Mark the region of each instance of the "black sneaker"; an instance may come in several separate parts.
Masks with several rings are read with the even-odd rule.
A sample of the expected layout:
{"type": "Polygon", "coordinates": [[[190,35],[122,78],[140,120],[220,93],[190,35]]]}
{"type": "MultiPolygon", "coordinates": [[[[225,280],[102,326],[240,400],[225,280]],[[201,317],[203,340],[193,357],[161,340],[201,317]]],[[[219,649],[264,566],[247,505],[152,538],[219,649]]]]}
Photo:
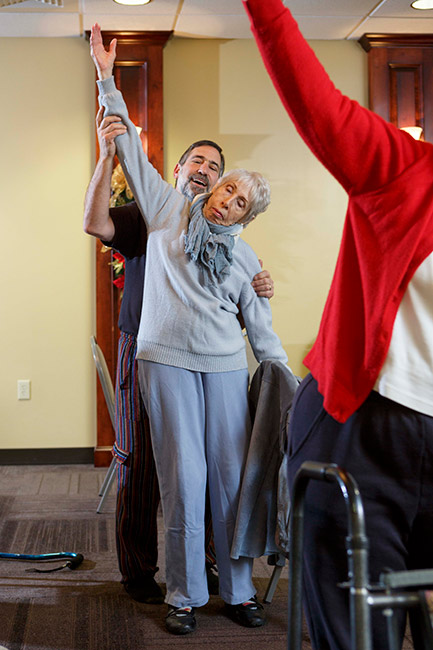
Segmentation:
{"type": "Polygon", "coordinates": [[[255,596],[254,596],[246,602],[235,605],[230,605],[226,603],[225,606],[229,617],[236,622],[246,627],[256,627],[263,626],[266,621],[266,615],[263,607],[257,600],[255,596]]]}
{"type": "Polygon", "coordinates": [[[196,627],[195,611],[193,607],[186,607],[176,608],[170,605],[168,608],[168,613],[165,620],[167,629],[170,633],[178,635],[184,635],[193,632],[196,627]]]}
{"type": "Polygon", "coordinates": [[[213,564],[206,563],[206,572],[208,591],[210,595],[219,595],[219,579],[216,565],[211,565],[213,564]]]}
{"type": "Polygon", "coordinates": [[[153,575],[148,575],[143,577],[141,580],[131,581],[124,583],[124,588],[131,598],[139,602],[149,604],[162,604],[164,601],[164,595],[159,585],[155,580],[153,575]]]}

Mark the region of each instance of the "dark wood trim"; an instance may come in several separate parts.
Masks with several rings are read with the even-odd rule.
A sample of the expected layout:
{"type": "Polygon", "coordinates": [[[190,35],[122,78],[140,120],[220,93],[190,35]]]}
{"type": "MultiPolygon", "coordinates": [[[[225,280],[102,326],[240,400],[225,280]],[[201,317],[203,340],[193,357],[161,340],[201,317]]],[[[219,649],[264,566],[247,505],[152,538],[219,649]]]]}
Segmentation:
{"type": "Polygon", "coordinates": [[[2,449],[0,452],[0,465],[50,465],[73,464],[93,464],[94,447],[88,448],[57,448],[35,449],[2,449]]]}
{"type": "Polygon", "coordinates": [[[94,449],[93,458],[94,463],[95,467],[108,467],[112,460],[112,442],[109,446],[103,446],[99,445],[94,449]]]}
{"type": "Polygon", "coordinates": [[[366,52],[369,52],[372,48],[383,47],[433,47],[433,34],[373,34],[364,34],[358,41],[366,52]]]}
{"type": "MultiPolygon", "coordinates": [[[[96,268],[96,340],[103,351],[114,385],[117,354],[116,350],[118,337],[117,317],[119,310],[118,306],[120,299],[119,290],[113,285],[113,268],[110,264],[112,257],[112,251],[102,252],[103,246],[99,240],[95,240],[96,252],[95,256],[96,268]]],[[[96,467],[107,466],[111,463],[106,452],[106,447],[114,442],[114,432],[100,381],[96,377],[97,387],[97,443],[95,449],[94,462],[96,467]]]]}
{"type": "MultiPolygon", "coordinates": [[[[117,46],[123,45],[129,48],[131,46],[139,46],[140,48],[145,45],[158,46],[163,48],[167,42],[173,35],[173,31],[128,31],[104,31],[102,32],[104,43],[107,44],[114,38],[118,39],[117,46]]],[[[117,63],[122,54],[117,47],[117,63]]],[[[86,37],[90,38],[90,31],[86,31],[86,37]]]]}

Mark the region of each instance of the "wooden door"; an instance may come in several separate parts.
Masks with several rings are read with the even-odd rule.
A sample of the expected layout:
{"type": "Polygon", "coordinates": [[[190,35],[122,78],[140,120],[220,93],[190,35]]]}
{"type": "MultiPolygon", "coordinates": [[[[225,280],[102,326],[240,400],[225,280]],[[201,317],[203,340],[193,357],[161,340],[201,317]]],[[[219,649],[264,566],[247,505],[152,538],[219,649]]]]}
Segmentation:
{"type": "MultiPolygon", "coordinates": [[[[122,91],[132,121],[143,130],[140,135],[144,149],[148,154],[150,160],[159,172],[163,175],[163,48],[172,32],[116,32],[102,31],[104,44],[107,48],[112,38],[117,38],[117,54],[114,75],[117,87],[122,91]]],[[[113,269],[111,265],[111,251],[104,252],[100,241],[96,239],[96,338],[105,356],[114,384],[117,354],[118,329],[117,325],[120,302],[120,292],[113,284],[113,269]]],[[[94,454],[94,466],[108,466],[111,461],[111,449],[114,439],[114,434],[101,387],[97,379],[97,441],[94,454]]],[[[97,138],[96,139],[97,157],[99,154],[97,138]]]]}

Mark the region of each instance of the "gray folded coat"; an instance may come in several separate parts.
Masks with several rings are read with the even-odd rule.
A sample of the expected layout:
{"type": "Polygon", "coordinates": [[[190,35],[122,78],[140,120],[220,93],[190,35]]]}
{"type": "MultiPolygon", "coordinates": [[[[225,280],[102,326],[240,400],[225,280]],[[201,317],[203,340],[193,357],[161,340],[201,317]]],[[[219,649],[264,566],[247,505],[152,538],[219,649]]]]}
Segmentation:
{"type": "Polygon", "coordinates": [[[259,557],[276,553],[288,553],[288,526],[290,507],[290,499],[287,474],[286,457],[289,415],[295,393],[300,382],[287,366],[278,361],[266,360],[260,364],[253,377],[249,393],[250,407],[253,424],[252,433],[242,483],[234,536],[230,557],[237,559],[242,556],[249,557],[259,557]]]}

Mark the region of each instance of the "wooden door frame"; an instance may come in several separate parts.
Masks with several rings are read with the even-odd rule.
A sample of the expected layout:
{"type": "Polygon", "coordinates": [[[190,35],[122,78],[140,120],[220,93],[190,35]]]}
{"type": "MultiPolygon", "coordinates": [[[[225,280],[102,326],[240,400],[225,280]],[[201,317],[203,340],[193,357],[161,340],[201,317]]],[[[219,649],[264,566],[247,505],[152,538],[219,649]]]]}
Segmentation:
{"type": "MultiPolygon", "coordinates": [[[[117,38],[117,52],[114,73],[117,87],[122,91],[132,121],[143,129],[140,136],[145,150],[155,168],[163,175],[163,48],[173,32],[156,32],[102,31],[102,38],[106,48],[113,38],[117,38]]],[[[114,384],[117,358],[118,328],[117,324],[120,301],[119,289],[113,285],[113,268],[110,264],[111,260],[111,251],[105,252],[100,241],[95,240],[96,272],[96,335],[97,341],[103,352],[114,384]]],[[[111,451],[114,440],[114,434],[101,386],[97,378],[97,440],[94,452],[94,466],[109,466],[112,456],[111,451]]],[[[95,130],[96,146],[96,155],[99,156],[98,142],[95,130]]],[[[85,32],[88,39],[91,33],[85,32]]]]}

